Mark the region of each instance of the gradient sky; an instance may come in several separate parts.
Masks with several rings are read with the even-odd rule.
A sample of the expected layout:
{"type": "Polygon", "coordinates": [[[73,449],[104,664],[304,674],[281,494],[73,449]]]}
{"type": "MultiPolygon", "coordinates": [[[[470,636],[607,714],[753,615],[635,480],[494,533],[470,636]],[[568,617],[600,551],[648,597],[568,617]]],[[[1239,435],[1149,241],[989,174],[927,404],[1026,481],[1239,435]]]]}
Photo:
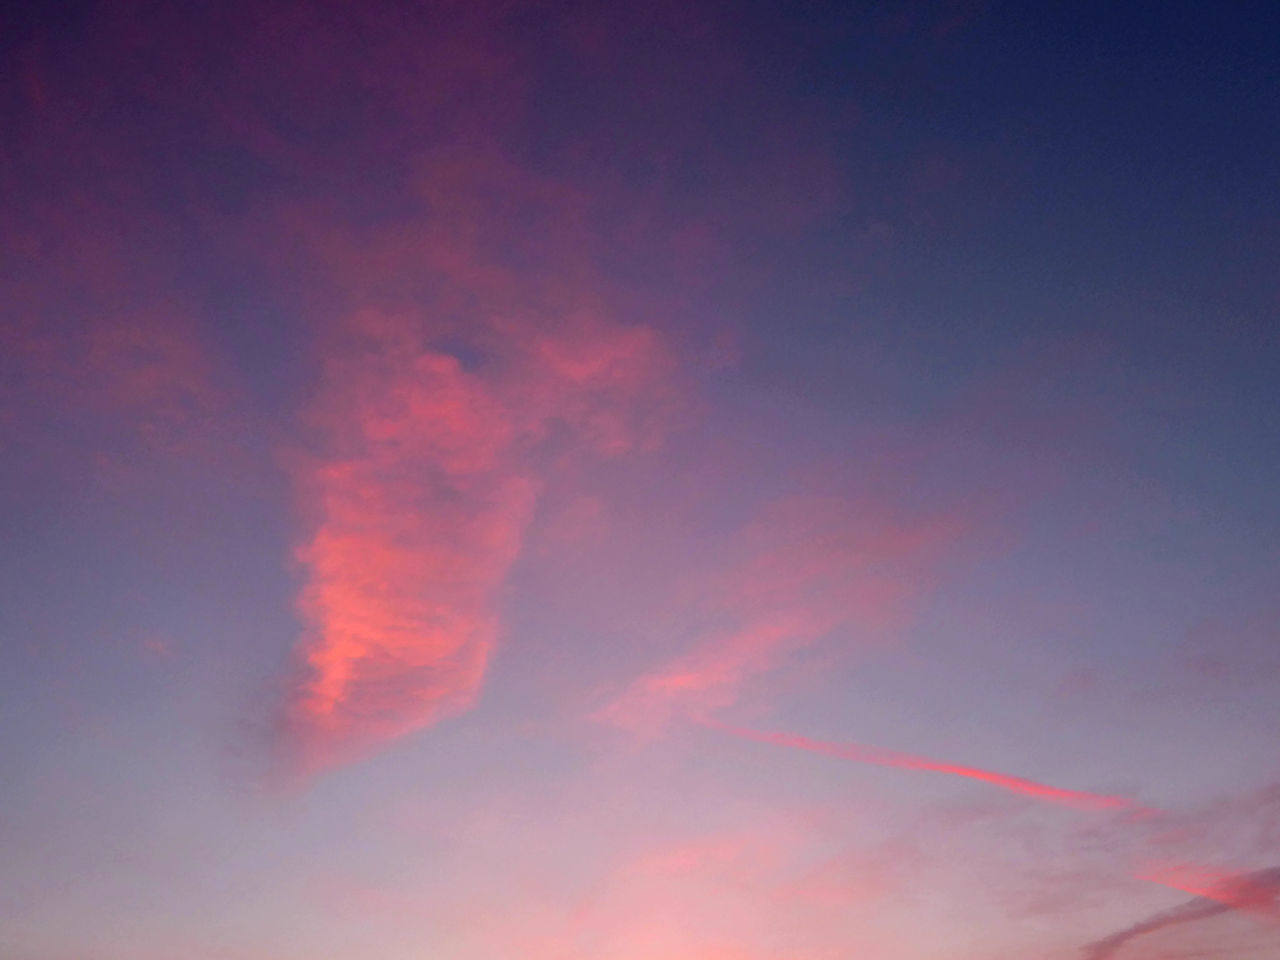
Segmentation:
{"type": "Polygon", "coordinates": [[[1280,958],[1280,71],[1270,3],[702,2],[603,3],[268,0],[196,3],[114,0],[15,7],[0,33],[0,959],[37,960],[1089,960],[1280,958]]]}

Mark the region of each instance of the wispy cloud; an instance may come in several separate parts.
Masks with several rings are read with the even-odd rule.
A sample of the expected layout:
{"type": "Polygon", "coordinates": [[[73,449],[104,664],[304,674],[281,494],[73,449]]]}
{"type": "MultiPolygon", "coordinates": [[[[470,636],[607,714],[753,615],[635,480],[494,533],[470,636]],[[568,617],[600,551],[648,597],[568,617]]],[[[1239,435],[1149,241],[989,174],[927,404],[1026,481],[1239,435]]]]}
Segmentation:
{"type": "Polygon", "coordinates": [[[876,646],[908,620],[913,600],[930,585],[939,559],[962,536],[966,525],[954,514],[912,518],[875,499],[795,496],[774,505],[767,515],[747,529],[737,550],[743,557],[713,586],[703,614],[713,625],[688,651],[636,679],[598,713],[598,718],[637,733],[654,734],[675,718],[704,717],[736,702],[750,682],[780,667],[788,658],[839,629],[851,635],[853,647],[876,646]]]}
{"type": "Polygon", "coordinates": [[[1087,946],[1084,950],[1085,960],[1108,960],[1124,956],[1122,949],[1132,942],[1171,927],[1179,927],[1222,915],[1231,911],[1244,908],[1264,899],[1271,903],[1280,892],[1280,870],[1274,868],[1220,880],[1211,884],[1194,900],[1154,916],[1087,946]]]}
{"type": "Polygon", "coordinates": [[[1059,788],[1023,778],[973,767],[950,764],[910,754],[884,750],[860,744],[827,742],[793,734],[757,731],[706,718],[697,721],[706,726],[744,739],[823,754],[864,764],[925,772],[939,773],[987,783],[997,788],[1054,804],[1095,811],[1126,811],[1139,814],[1148,814],[1152,812],[1126,797],[1059,788]]]}
{"type": "Polygon", "coordinates": [[[1148,868],[1138,873],[1139,877],[1234,909],[1253,913],[1273,921],[1280,921],[1280,912],[1277,908],[1277,900],[1280,896],[1280,867],[1247,874],[1236,874],[1189,864],[1174,864],[1148,868]]]}

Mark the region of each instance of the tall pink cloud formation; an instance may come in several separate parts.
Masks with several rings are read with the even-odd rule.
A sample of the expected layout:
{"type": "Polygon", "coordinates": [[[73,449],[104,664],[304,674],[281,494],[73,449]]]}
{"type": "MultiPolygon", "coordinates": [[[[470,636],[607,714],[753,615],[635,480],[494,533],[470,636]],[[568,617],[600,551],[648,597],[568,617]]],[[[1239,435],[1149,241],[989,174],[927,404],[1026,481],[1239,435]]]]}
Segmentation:
{"type": "Polygon", "coordinates": [[[307,671],[293,704],[295,722],[330,749],[337,741],[382,739],[401,735],[468,705],[479,686],[497,630],[493,597],[519,548],[536,492],[536,482],[507,463],[517,428],[483,383],[463,371],[457,359],[387,330],[395,324],[370,315],[362,318],[367,344],[355,357],[339,362],[331,392],[333,448],[329,458],[314,466],[304,480],[316,527],[297,553],[308,574],[299,605],[310,632],[299,653],[307,671]]]}
{"type": "Polygon", "coordinates": [[[314,451],[298,460],[297,482],[308,532],[296,551],[305,580],[297,604],[306,631],[297,652],[297,678],[288,699],[287,726],[302,770],[322,769],[463,710],[475,700],[500,631],[501,592],[548,478],[570,472],[583,456],[615,456],[654,442],[671,392],[668,353],[654,328],[612,319],[608,299],[556,217],[570,218],[571,195],[479,149],[472,153],[450,152],[426,161],[418,185],[432,212],[397,230],[322,232],[315,255],[328,264],[338,300],[352,312],[336,321],[321,355],[321,387],[307,414],[316,439],[314,451]],[[547,225],[538,251],[522,233],[517,243],[506,216],[514,209],[547,225]],[[528,272],[510,261],[527,255],[552,264],[553,270],[528,272]]]}
{"type": "MultiPolygon", "coordinates": [[[[648,317],[619,308],[593,260],[599,238],[588,221],[592,204],[616,202],[522,162],[518,135],[531,76],[516,4],[444,5],[427,17],[405,16],[395,5],[277,2],[194,11],[158,7],[152,16],[96,16],[81,70],[56,70],[58,52],[32,51],[25,64],[23,124],[0,162],[0,180],[22,198],[14,223],[0,230],[0,250],[40,265],[11,290],[20,321],[0,339],[32,374],[18,386],[32,394],[57,381],[64,406],[119,412],[151,447],[211,447],[209,422],[228,435],[229,405],[207,334],[226,319],[182,296],[204,269],[259,284],[264,298],[301,319],[290,355],[309,367],[314,392],[301,405],[306,441],[291,439],[296,419],[270,438],[287,446],[301,527],[295,553],[301,581],[296,604],[303,632],[279,713],[291,769],[322,770],[463,709],[474,700],[500,631],[500,592],[548,480],[588,455],[615,456],[654,443],[672,397],[668,348],[648,317]],[[180,121],[193,160],[153,170],[145,156],[147,124],[180,121]],[[105,87],[131,111],[85,111],[105,87]],[[122,51],[153,66],[143,74],[118,69],[122,51]],[[197,235],[200,261],[183,259],[197,235]],[[207,36],[223,38],[216,56],[207,49],[207,36]]],[[[0,430],[33,403],[0,388],[0,430]]],[[[208,459],[226,462],[225,443],[208,459]]]]}

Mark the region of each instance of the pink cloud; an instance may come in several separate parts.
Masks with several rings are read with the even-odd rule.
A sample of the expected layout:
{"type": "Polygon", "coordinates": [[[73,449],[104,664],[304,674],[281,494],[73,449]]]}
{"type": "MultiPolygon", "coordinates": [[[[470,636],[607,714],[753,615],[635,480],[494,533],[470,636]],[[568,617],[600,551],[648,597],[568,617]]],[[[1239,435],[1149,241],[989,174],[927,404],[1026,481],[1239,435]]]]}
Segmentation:
{"type": "Polygon", "coordinates": [[[321,316],[336,316],[317,353],[323,376],[306,416],[314,435],[313,452],[297,458],[296,482],[308,532],[296,551],[305,581],[297,605],[305,626],[286,722],[303,771],[327,767],[457,713],[474,703],[500,632],[502,586],[521,551],[540,495],[548,482],[586,458],[616,456],[657,443],[674,393],[666,346],[653,327],[616,321],[602,284],[580,249],[584,237],[573,224],[578,195],[558,184],[526,173],[486,147],[433,153],[419,162],[415,188],[432,211],[406,224],[355,230],[303,219],[304,237],[327,279],[325,293],[306,304],[321,316]]]}
{"type": "Polygon", "coordinates": [[[1149,868],[1140,872],[1139,878],[1173,888],[1189,894],[1209,900],[1230,908],[1247,912],[1280,924],[1280,869],[1272,869],[1249,874],[1232,873],[1190,864],[1166,864],[1149,868]]]}
{"type": "Polygon", "coordinates": [[[1023,778],[977,768],[946,763],[914,755],[851,743],[834,743],[792,734],[756,731],[704,718],[698,721],[711,728],[745,739],[823,754],[865,764],[926,772],[940,773],[986,783],[1001,789],[1050,803],[1092,811],[1125,811],[1146,816],[1154,813],[1128,798],[1054,787],[1023,778]]]}
{"type": "Polygon", "coordinates": [[[289,726],[305,745],[303,768],[325,767],[358,751],[429,725],[472,705],[499,633],[499,590],[522,544],[541,487],[539,451],[552,421],[570,423],[583,449],[619,454],[632,442],[619,401],[641,402],[646,383],[627,365],[633,352],[651,349],[652,341],[625,328],[583,327],[589,337],[571,343],[561,333],[508,329],[515,356],[497,356],[498,371],[467,371],[456,356],[432,346],[432,327],[418,318],[360,313],[342,353],[327,364],[325,386],[314,415],[325,438],[323,455],[301,470],[298,482],[311,532],[297,550],[306,579],[298,604],[308,631],[299,650],[300,679],[290,698],[289,726]]]}
{"type": "MultiPolygon", "coordinates": [[[[1205,956],[1236,956],[1223,937],[1217,936],[1210,922],[1238,911],[1261,912],[1271,921],[1277,919],[1273,906],[1278,892],[1277,873],[1275,869],[1244,875],[1216,874],[1196,868],[1161,868],[1147,877],[1196,895],[1197,899],[1151,917],[1087,946],[1084,951],[1086,960],[1109,960],[1134,956],[1165,956],[1171,942],[1183,950],[1205,950],[1205,956]],[[1142,944],[1155,944],[1148,953],[1142,953],[1142,944]],[[1160,933],[1171,929],[1177,934],[1160,938],[1160,933]],[[1207,926],[1211,928],[1206,940],[1201,929],[1207,926]]],[[[1262,943],[1250,936],[1251,944],[1239,955],[1251,955],[1262,943]]],[[[1269,933],[1266,942],[1273,948],[1276,941],[1269,933]]]]}
{"type": "Polygon", "coordinates": [[[706,606],[717,626],[685,653],[637,679],[598,713],[599,719],[636,732],[653,734],[678,717],[703,717],[734,704],[753,681],[779,668],[790,657],[838,630],[848,633],[854,647],[876,646],[909,620],[912,604],[931,582],[935,565],[964,532],[965,525],[954,516],[905,518],[881,501],[797,497],[776,505],[768,516],[748,529],[740,550],[746,557],[715,584],[706,606]]]}
{"type": "Polygon", "coordinates": [[[508,463],[517,428],[484,384],[462,370],[457,359],[411,342],[411,333],[365,317],[367,342],[362,352],[343,359],[330,372],[330,457],[315,464],[301,480],[314,530],[297,552],[308,578],[298,603],[309,633],[299,652],[305,675],[291,699],[290,722],[320,755],[310,757],[306,766],[336,762],[330,752],[352,741],[365,745],[404,734],[468,706],[477,692],[497,631],[495,594],[516,554],[536,496],[536,482],[508,463]]]}

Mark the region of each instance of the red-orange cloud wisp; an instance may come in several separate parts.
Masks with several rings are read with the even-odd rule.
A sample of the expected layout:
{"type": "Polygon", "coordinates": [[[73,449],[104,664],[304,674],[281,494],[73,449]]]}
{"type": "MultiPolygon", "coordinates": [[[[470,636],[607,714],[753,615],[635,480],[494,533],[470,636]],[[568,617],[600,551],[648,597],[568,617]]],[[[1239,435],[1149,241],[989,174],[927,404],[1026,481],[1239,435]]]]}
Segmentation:
{"type": "Polygon", "coordinates": [[[1005,790],[1055,804],[1086,810],[1148,812],[1129,798],[1057,788],[1026,779],[977,768],[945,763],[909,754],[883,750],[858,744],[826,742],[791,734],[751,730],[704,718],[695,721],[705,726],[749,740],[813,752],[872,765],[941,773],[984,782],[1005,790]]]}

